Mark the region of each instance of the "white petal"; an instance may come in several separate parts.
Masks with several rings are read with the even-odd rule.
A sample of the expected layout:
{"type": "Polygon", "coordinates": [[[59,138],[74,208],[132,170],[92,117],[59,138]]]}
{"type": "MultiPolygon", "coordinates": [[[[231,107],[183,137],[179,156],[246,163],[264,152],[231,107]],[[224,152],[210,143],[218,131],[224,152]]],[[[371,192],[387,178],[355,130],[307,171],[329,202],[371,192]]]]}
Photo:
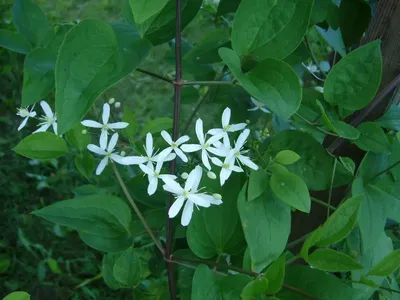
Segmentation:
{"type": "Polygon", "coordinates": [[[233,165],[232,167],[231,165],[231,170],[235,172],[244,172],[244,171],[241,167],[233,165]]]}
{"type": "Polygon", "coordinates": [[[259,110],[259,107],[255,106],[257,107],[255,107],[247,110],[250,111],[255,111],[259,110]]]}
{"type": "Polygon", "coordinates": [[[176,158],[176,154],[175,153],[171,153],[163,160],[166,162],[173,160],[176,158]]]}
{"type": "Polygon", "coordinates": [[[160,179],[164,181],[164,179],[168,178],[170,180],[176,180],[177,178],[177,176],[170,174],[161,174],[157,177],[160,179]]]}
{"type": "Polygon", "coordinates": [[[119,135],[117,134],[119,133],[114,133],[111,138],[109,143],[107,149],[108,152],[112,152],[114,149],[117,143],[119,135]]]}
{"type": "Polygon", "coordinates": [[[58,126],[56,122],[55,122],[51,125],[53,126],[53,130],[56,135],[58,135],[58,126]]]}
{"type": "Polygon", "coordinates": [[[140,156],[126,156],[124,160],[126,165],[137,165],[142,164],[148,160],[144,157],[140,156]]]}
{"type": "Polygon", "coordinates": [[[107,125],[110,129],[121,129],[125,128],[130,124],[126,122],[117,122],[115,123],[111,123],[107,125]]]}
{"type": "Polygon", "coordinates": [[[53,113],[50,107],[47,102],[43,101],[42,102],[41,100],[40,105],[42,108],[46,116],[50,118],[53,118],[53,113]]]}
{"type": "MultiPolygon", "coordinates": [[[[202,175],[202,169],[200,166],[196,166],[189,174],[187,179],[185,183],[185,190],[190,191],[188,190],[192,190],[192,189],[196,183],[198,187],[198,185],[201,179],[202,175]]],[[[197,187],[195,188],[197,189],[197,187]]]]}
{"type": "Polygon", "coordinates": [[[35,131],[32,133],[43,132],[47,131],[47,130],[51,125],[50,123],[46,123],[40,127],[35,131]]]}
{"type": "Polygon", "coordinates": [[[214,129],[210,129],[207,133],[214,136],[215,135],[217,135],[220,136],[220,139],[222,136],[219,135],[221,135],[224,131],[224,130],[220,128],[216,128],[214,129]]]}
{"type": "Polygon", "coordinates": [[[240,161],[242,163],[250,168],[254,170],[258,170],[258,166],[247,157],[242,155],[241,154],[238,158],[240,161]]]}
{"type": "Polygon", "coordinates": [[[177,195],[181,194],[183,190],[181,186],[174,180],[168,177],[163,177],[162,179],[165,184],[163,187],[166,191],[173,193],[177,195]]]}
{"type": "Polygon", "coordinates": [[[106,130],[102,130],[101,132],[99,144],[100,144],[100,148],[101,148],[105,150],[107,148],[108,138],[108,132],[106,130]]]}
{"type": "Polygon", "coordinates": [[[225,148],[219,148],[219,149],[212,147],[208,147],[207,150],[208,151],[213,154],[219,156],[224,157],[230,152],[225,148]]]}
{"type": "Polygon", "coordinates": [[[220,175],[220,179],[221,187],[230,176],[232,172],[231,170],[224,168],[222,168],[221,171],[220,175]]]}
{"type": "Polygon", "coordinates": [[[153,152],[153,138],[151,134],[152,133],[147,133],[146,138],[146,153],[148,157],[151,157],[153,152]]]}
{"type": "Polygon", "coordinates": [[[216,165],[217,166],[222,167],[223,164],[221,160],[215,157],[212,157],[211,159],[212,163],[216,165]]]}
{"type": "Polygon", "coordinates": [[[96,170],[96,175],[100,175],[101,173],[107,165],[108,163],[108,157],[104,157],[99,164],[96,170]]]}
{"type": "Polygon", "coordinates": [[[237,151],[241,149],[245,143],[250,133],[250,131],[249,129],[245,129],[239,136],[235,144],[235,148],[237,151]]]}
{"type": "Polygon", "coordinates": [[[96,145],[92,144],[89,144],[87,147],[87,149],[94,153],[101,155],[106,155],[106,151],[102,149],[96,145]]]}
{"type": "Polygon", "coordinates": [[[234,132],[239,131],[245,128],[248,125],[245,123],[241,123],[237,124],[232,124],[229,129],[228,131],[230,132],[234,132]]]}
{"type": "Polygon", "coordinates": [[[252,102],[257,108],[258,104],[259,101],[252,97],[250,97],[251,102],[252,102]]]}
{"type": "Polygon", "coordinates": [[[23,128],[24,128],[29,118],[30,117],[26,117],[22,122],[18,128],[17,130],[19,131],[23,128]]]}
{"type": "Polygon", "coordinates": [[[188,153],[197,151],[201,149],[202,147],[201,145],[197,144],[184,144],[186,145],[182,145],[181,148],[184,152],[188,152],[188,153]]]}
{"type": "Polygon", "coordinates": [[[223,140],[224,147],[230,149],[231,147],[229,137],[227,132],[225,132],[224,131],[223,140]]]}
{"type": "Polygon", "coordinates": [[[157,155],[157,161],[165,161],[165,159],[172,151],[172,147],[167,147],[169,148],[166,148],[157,155]]]}
{"type": "Polygon", "coordinates": [[[264,107],[259,108],[265,113],[271,113],[271,111],[264,107]]]}
{"type": "Polygon", "coordinates": [[[189,136],[186,135],[181,137],[176,141],[176,143],[178,146],[186,142],[190,139],[189,136]]]}
{"type": "Polygon", "coordinates": [[[202,152],[201,156],[202,160],[203,163],[205,167],[209,170],[211,170],[211,165],[210,165],[207,153],[207,151],[203,149],[202,152]]]}
{"type": "Polygon", "coordinates": [[[172,140],[171,136],[170,135],[167,131],[163,130],[162,132],[161,130],[161,135],[168,144],[171,145],[173,141],[172,140]]]}
{"type": "Polygon", "coordinates": [[[203,123],[201,119],[199,118],[196,122],[195,127],[195,131],[198,139],[200,143],[200,144],[204,144],[205,141],[204,136],[203,127],[203,123]]]}
{"type": "Polygon", "coordinates": [[[148,175],[153,176],[154,172],[154,169],[152,164],[145,166],[147,165],[141,164],[139,166],[142,171],[148,175]]]}
{"type": "Polygon", "coordinates": [[[199,206],[206,207],[210,207],[211,204],[210,203],[206,197],[201,197],[204,195],[200,194],[189,194],[188,197],[188,199],[192,201],[194,203],[199,206]]]}
{"type": "Polygon", "coordinates": [[[185,199],[184,197],[178,197],[171,206],[168,212],[168,214],[169,218],[173,218],[178,214],[182,207],[184,203],[185,199]]]}
{"type": "Polygon", "coordinates": [[[220,132],[212,136],[208,139],[206,143],[210,144],[214,144],[215,143],[221,139],[225,133],[225,132],[221,130],[220,132]]]}
{"type": "Polygon", "coordinates": [[[89,120],[85,120],[81,122],[82,125],[87,127],[96,128],[102,128],[103,124],[100,123],[95,121],[89,120]]]}
{"type": "Polygon", "coordinates": [[[183,153],[181,149],[177,148],[174,149],[174,150],[177,155],[183,160],[181,161],[188,162],[188,160],[187,156],[183,153]]]}
{"type": "Polygon", "coordinates": [[[191,201],[187,201],[184,207],[184,209],[182,213],[181,222],[182,226],[187,226],[190,222],[193,212],[193,204],[191,201]]]}
{"type": "MultiPolygon", "coordinates": [[[[32,118],[36,116],[38,114],[34,111],[32,111],[29,113],[29,117],[33,117],[32,118]]],[[[33,109],[33,108],[32,107],[32,109],[33,109]]]]}
{"type": "Polygon", "coordinates": [[[147,191],[149,195],[153,195],[155,192],[157,188],[158,184],[158,179],[154,177],[150,177],[152,178],[150,179],[147,191]]]}
{"type": "Polygon", "coordinates": [[[229,125],[231,115],[231,111],[230,108],[227,107],[223,112],[222,117],[222,127],[224,127],[228,125],[229,125]]]}
{"type": "Polygon", "coordinates": [[[109,120],[110,112],[110,105],[108,103],[104,103],[103,107],[102,118],[103,124],[107,124],[109,120]]]}
{"type": "Polygon", "coordinates": [[[159,160],[156,165],[156,167],[155,171],[158,173],[160,173],[162,166],[164,162],[165,161],[159,160]]]}
{"type": "Polygon", "coordinates": [[[127,158],[116,154],[111,154],[111,156],[110,156],[112,160],[120,164],[125,165],[129,165],[129,163],[127,163],[126,159],[127,158]]]}
{"type": "Polygon", "coordinates": [[[223,203],[220,199],[218,200],[213,197],[214,196],[203,194],[202,197],[206,199],[211,203],[209,204],[218,205],[219,205],[223,203]]]}

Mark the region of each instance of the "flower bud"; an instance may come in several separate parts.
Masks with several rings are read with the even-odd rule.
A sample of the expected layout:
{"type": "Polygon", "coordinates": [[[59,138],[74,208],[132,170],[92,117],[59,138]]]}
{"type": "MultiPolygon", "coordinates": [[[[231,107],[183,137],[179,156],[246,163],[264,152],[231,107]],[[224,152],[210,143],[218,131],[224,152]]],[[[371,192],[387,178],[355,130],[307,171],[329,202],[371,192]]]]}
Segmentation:
{"type": "Polygon", "coordinates": [[[223,199],[222,198],[222,196],[220,194],[216,193],[212,195],[214,198],[214,199],[219,200],[223,199]]]}
{"type": "Polygon", "coordinates": [[[121,151],[120,154],[121,156],[125,156],[126,154],[126,152],[125,151],[121,151]]]}
{"type": "Polygon", "coordinates": [[[108,102],[111,106],[115,101],[115,98],[110,98],[108,101],[108,102]]]}
{"type": "Polygon", "coordinates": [[[181,174],[182,179],[185,179],[185,181],[188,177],[188,173],[185,172],[181,174]]]}
{"type": "Polygon", "coordinates": [[[246,119],[246,123],[249,124],[250,124],[250,120],[248,119],[246,119]]]}
{"type": "Polygon", "coordinates": [[[87,130],[85,129],[83,129],[82,132],[82,134],[87,134],[87,130]]]}
{"type": "Polygon", "coordinates": [[[208,173],[207,171],[207,176],[211,179],[216,179],[217,177],[215,173],[211,171],[209,171],[208,173]]]}
{"type": "Polygon", "coordinates": [[[121,103],[120,102],[116,102],[115,105],[116,109],[117,108],[121,107],[121,103]]]}
{"type": "Polygon", "coordinates": [[[317,86],[313,88],[315,89],[315,90],[321,93],[325,92],[324,91],[324,88],[320,86],[317,86]]]}

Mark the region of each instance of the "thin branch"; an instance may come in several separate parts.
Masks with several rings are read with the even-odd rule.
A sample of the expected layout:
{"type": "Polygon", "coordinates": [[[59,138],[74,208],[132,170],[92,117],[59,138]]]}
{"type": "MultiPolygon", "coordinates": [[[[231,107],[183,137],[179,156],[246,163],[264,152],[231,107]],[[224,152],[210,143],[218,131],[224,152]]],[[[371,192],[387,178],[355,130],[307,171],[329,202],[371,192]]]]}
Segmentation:
{"type": "Polygon", "coordinates": [[[151,229],[144,218],[140,211],[136,205],[127,188],[115,164],[111,163],[114,172],[121,187],[124,192],[125,195],[135,212],[139,218],[141,222],[153,241],[162,254],[164,254],[164,250],[161,245],[157,238],[155,236],[151,229]]]}
{"type": "Polygon", "coordinates": [[[286,250],[290,249],[303,242],[312,234],[310,233],[308,233],[299,238],[287,244],[286,249],[286,250]]]}
{"type": "MultiPolygon", "coordinates": [[[[310,53],[312,59],[314,63],[318,68],[319,64],[319,63],[314,53],[311,48],[310,43],[309,43],[307,35],[304,36],[304,41],[310,53]]],[[[326,79],[326,74],[325,72],[321,70],[321,72],[324,76],[326,79]]],[[[323,78],[322,81],[324,81],[323,78]]]]}
{"type": "Polygon", "coordinates": [[[314,122],[310,121],[304,117],[299,114],[300,113],[295,113],[295,116],[299,117],[302,120],[308,124],[312,126],[316,129],[322,132],[327,135],[338,136],[337,134],[327,131],[322,128],[318,126],[316,126],[316,124],[314,122]]]}
{"type": "Polygon", "coordinates": [[[160,75],[150,71],[139,68],[137,68],[136,71],[149,75],[153,77],[169,83],[172,84],[173,84],[173,79],[171,79],[167,77],[160,75]]]}
{"type": "Polygon", "coordinates": [[[335,157],[334,162],[334,164],[332,173],[330,186],[329,191],[328,199],[327,214],[327,218],[329,218],[330,214],[331,201],[332,197],[332,193],[334,181],[336,170],[337,163],[337,159],[335,157]]]}
{"type": "Polygon", "coordinates": [[[316,203],[330,209],[335,210],[336,210],[336,207],[333,206],[328,204],[325,202],[316,198],[312,197],[311,196],[311,200],[316,203]]]}
{"type": "Polygon", "coordinates": [[[181,82],[182,85],[219,85],[227,85],[236,86],[240,86],[242,85],[229,81],[186,81],[186,80],[181,82]]]}

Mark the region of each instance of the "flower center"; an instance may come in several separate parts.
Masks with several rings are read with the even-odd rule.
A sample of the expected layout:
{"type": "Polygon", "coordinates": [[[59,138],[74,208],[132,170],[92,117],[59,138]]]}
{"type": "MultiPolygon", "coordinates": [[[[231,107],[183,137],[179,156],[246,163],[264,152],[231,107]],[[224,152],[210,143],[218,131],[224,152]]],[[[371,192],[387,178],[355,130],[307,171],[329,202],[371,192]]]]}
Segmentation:
{"type": "Polygon", "coordinates": [[[160,172],[154,171],[154,177],[157,178],[158,178],[160,174],[158,173],[160,172]]]}
{"type": "Polygon", "coordinates": [[[22,116],[20,117],[25,117],[29,116],[29,113],[27,109],[23,108],[19,108],[18,111],[17,115],[22,116]]]}
{"type": "Polygon", "coordinates": [[[221,166],[223,167],[221,168],[230,169],[231,165],[230,167],[230,164],[225,163],[221,166]]]}
{"type": "Polygon", "coordinates": [[[151,162],[152,160],[152,158],[148,156],[146,157],[147,161],[147,162],[151,162]]]}
{"type": "Polygon", "coordinates": [[[101,129],[106,131],[110,128],[106,125],[108,124],[104,124],[102,127],[103,128],[101,129]]]}
{"type": "Polygon", "coordinates": [[[111,152],[107,152],[105,155],[105,156],[110,158],[112,153],[111,152]]]}
{"type": "Polygon", "coordinates": [[[210,147],[210,144],[208,143],[206,143],[201,146],[203,147],[201,148],[206,149],[210,147]]]}
{"type": "Polygon", "coordinates": [[[224,131],[229,131],[231,129],[231,125],[227,124],[229,125],[224,126],[223,130],[224,128],[224,131]]]}
{"type": "Polygon", "coordinates": [[[174,149],[178,147],[178,145],[174,142],[172,142],[171,145],[172,148],[174,149]]]}
{"type": "Polygon", "coordinates": [[[238,151],[237,150],[234,154],[235,157],[239,157],[240,156],[240,152],[238,151]]]}
{"type": "Polygon", "coordinates": [[[182,194],[182,197],[183,195],[186,199],[189,193],[188,192],[188,191],[184,190],[182,194]]]}

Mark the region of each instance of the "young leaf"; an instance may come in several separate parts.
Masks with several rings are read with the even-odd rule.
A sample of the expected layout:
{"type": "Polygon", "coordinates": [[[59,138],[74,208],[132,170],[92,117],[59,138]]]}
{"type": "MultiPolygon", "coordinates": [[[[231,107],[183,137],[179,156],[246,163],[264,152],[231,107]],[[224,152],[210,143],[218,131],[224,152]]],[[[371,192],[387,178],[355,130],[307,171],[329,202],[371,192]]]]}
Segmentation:
{"type": "Polygon", "coordinates": [[[161,11],[168,2],[168,0],[129,0],[129,2],[135,22],[138,24],[140,24],[147,20],[161,11]]]}
{"type": "Polygon", "coordinates": [[[83,176],[89,180],[93,173],[95,166],[95,162],[94,158],[89,152],[85,151],[81,155],[77,155],[75,158],[75,165],[78,170],[83,176]]]}
{"type": "Polygon", "coordinates": [[[30,294],[27,293],[23,291],[17,291],[9,294],[4,297],[3,300],[27,300],[31,299],[30,294]]]}
{"type": "Polygon", "coordinates": [[[116,261],[119,257],[120,257],[121,253],[108,253],[103,256],[102,265],[102,269],[103,279],[107,286],[114,290],[116,290],[122,287],[124,286],[114,277],[113,272],[113,268],[116,261]]]}
{"type": "Polygon", "coordinates": [[[294,163],[300,159],[300,156],[296,153],[294,151],[288,150],[279,151],[274,160],[276,162],[285,165],[289,165],[294,163]]]}
{"type": "Polygon", "coordinates": [[[308,189],[305,183],[301,178],[294,174],[288,171],[281,171],[277,172],[274,170],[270,180],[270,187],[274,194],[281,200],[287,204],[299,210],[304,212],[309,213],[311,208],[311,200],[308,189]]]}
{"type": "Polygon", "coordinates": [[[267,59],[261,62],[257,63],[256,67],[252,69],[246,74],[242,73],[240,60],[233,50],[226,48],[219,48],[219,54],[232,73],[242,85],[246,91],[258,100],[262,102],[272,111],[282,118],[287,119],[297,111],[300,105],[301,99],[301,86],[298,76],[290,66],[283,62],[275,59],[267,59]],[[278,79],[283,77],[284,80],[278,79]]]}
{"type": "Polygon", "coordinates": [[[143,128],[140,135],[140,138],[144,137],[148,132],[152,133],[152,134],[160,132],[163,130],[167,131],[172,128],[173,122],[174,121],[170,118],[166,117],[162,117],[151,120],[149,120],[145,126],[143,128]]]}
{"type": "Polygon", "coordinates": [[[385,152],[391,152],[391,146],[382,128],[378,124],[371,122],[364,122],[357,127],[360,133],[360,138],[356,141],[356,145],[361,149],[367,151],[371,151],[376,153],[385,152]]]}
{"type": "Polygon", "coordinates": [[[0,29],[0,46],[10,50],[16,52],[24,54],[28,54],[31,50],[32,46],[27,39],[26,39],[21,35],[17,32],[15,32],[3,29],[0,29]]]}
{"type": "Polygon", "coordinates": [[[241,221],[251,258],[252,265],[251,269],[258,272],[262,270],[281,255],[285,248],[290,231],[291,225],[290,207],[280,201],[273,196],[271,191],[264,192],[262,196],[252,201],[246,201],[246,186],[244,186],[237,199],[237,206],[240,216],[241,221]],[[260,230],[262,228],[267,230],[260,230]]]}
{"type": "Polygon", "coordinates": [[[285,57],[295,50],[300,43],[307,29],[313,3],[313,0],[303,0],[299,1],[293,0],[284,1],[270,0],[261,1],[255,0],[243,0],[240,4],[235,16],[232,28],[232,46],[238,56],[247,55],[251,55],[257,57],[261,60],[272,57],[281,59],[285,57]]]}
{"type": "Polygon", "coordinates": [[[350,257],[343,253],[335,251],[331,249],[318,249],[309,255],[308,259],[308,263],[313,267],[320,270],[332,272],[342,272],[360,269],[364,268],[350,257]]]}
{"type": "Polygon", "coordinates": [[[130,247],[120,254],[120,255],[115,261],[113,268],[113,277],[121,284],[127,287],[135,288],[140,282],[142,278],[141,261],[140,257],[135,253],[134,247],[130,247]]]}
{"type": "Polygon", "coordinates": [[[380,41],[374,41],[353,51],[338,62],[329,73],[325,81],[324,88],[324,98],[332,105],[338,105],[343,108],[351,110],[357,110],[362,108],[369,104],[378,90],[380,84],[382,71],[382,58],[380,48],[380,41]]]}
{"type": "Polygon", "coordinates": [[[54,36],[54,32],[49,23],[45,15],[38,5],[36,5],[33,1],[29,0],[16,0],[14,4],[12,9],[12,13],[14,24],[20,34],[26,38],[30,43],[36,46],[46,46],[48,41],[54,36]]]}
{"type": "Polygon", "coordinates": [[[374,123],[376,123],[382,127],[387,129],[390,130],[399,131],[400,129],[400,107],[396,104],[392,104],[383,116],[374,121],[374,123]]]}
{"type": "Polygon", "coordinates": [[[265,273],[265,277],[268,279],[268,287],[266,293],[267,294],[274,294],[278,293],[281,289],[284,281],[285,275],[285,270],[286,266],[285,259],[285,255],[283,255],[273,262],[265,273]]]}
{"type": "Polygon", "coordinates": [[[400,249],[397,249],[386,256],[377,264],[369,271],[368,275],[382,276],[386,277],[390,275],[394,272],[399,268],[400,268],[400,249]]]}
{"type": "Polygon", "coordinates": [[[241,294],[241,299],[244,300],[250,300],[254,299],[255,296],[258,296],[263,295],[267,293],[268,285],[268,279],[264,277],[260,277],[255,279],[247,284],[244,288],[241,294]]]}
{"type": "Polygon", "coordinates": [[[251,201],[258,198],[259,197],[268,189],[269,175],[267,171],[263,169],[259,169],[256,171],[252,170],[249,179],[248,187],[247,192],[247,201],[251,201]]]}
{"type": "Polygon", "coordinates": [[[30,135],[23,139],[18,145],[14,147],[14,151],[21,155],[32,159],[47,160],[53,159],[61,156],[69,152],[68,146],[62,138],[52,133],[48,132],[39,132],[30,135]]]}
{"type": "Polygon", "coordinates": [[[319,34],[326,40],[329,45],[343,57],[345,57],[347,52],[343,40],[341,32],[339,28],[335,29],[334,29],[330,27],[326,31],[325,29],[318,26],[314,26],[319,34]]]}
{"type": "Polygon", "coordinates": [[[125,128],[121,130],[122,135],[126,138],[128,138],[132,142],[136,134],[138,125],[134,114],[133,113],[128,107],[125,107],[123,115],[122,121],[129,123],[128,127],[125,128]]]}
{"type": "Polygon", "coordinates": [[[342,157],[342,155],[339,159],[343,166],[352,174],[354,174],[356,168],[355,163],[351,158],[347,157],[342,157]]]}
{"type": "Polygon", "coordinates": [[[56,109],[58,120],[58,130],[60,134],[64,133],[74,126],[86,113],[100,94],[106,89],[133,71],[143,60],[147,55],[151,47],[149,42],[141,39],[133,27],[126,26],[117,27],[114,31],[108,24],[102,21],[93,19],[88,19],[81,22],[70,30],[66,35],[64,41],[59,50],[57,58],[55,74],[56,80],[56,109]],[[118,27],[123,29],[118,31],[118,27]],[[125,39],[128,35],[129,40],[125,39]]]}
{"type": "Polygon", "coordinates": [[[83,130],[86,130],[84,126],[80,123],[70,130],[66,132],[65,136],[68,143],[73,147],[78,149],[82,151],[86,149],[88,144],[91,142],[91,137],[89,133],[83,133],[83,130]]]}

